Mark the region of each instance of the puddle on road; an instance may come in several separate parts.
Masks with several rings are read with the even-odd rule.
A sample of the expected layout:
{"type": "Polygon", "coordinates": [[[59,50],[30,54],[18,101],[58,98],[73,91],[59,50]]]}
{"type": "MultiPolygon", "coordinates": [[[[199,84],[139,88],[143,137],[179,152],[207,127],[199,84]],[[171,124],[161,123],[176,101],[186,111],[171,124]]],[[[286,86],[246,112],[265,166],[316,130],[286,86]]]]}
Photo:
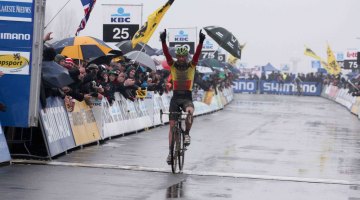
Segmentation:
{"type": "Polygon", "coordinates": [[[171,186],[167,188],[166,193],[166,198],[180,198],[184,197],[184,191],[183,182],[184,182],[186,181],[182,181],[178,183],[171,186]]]}

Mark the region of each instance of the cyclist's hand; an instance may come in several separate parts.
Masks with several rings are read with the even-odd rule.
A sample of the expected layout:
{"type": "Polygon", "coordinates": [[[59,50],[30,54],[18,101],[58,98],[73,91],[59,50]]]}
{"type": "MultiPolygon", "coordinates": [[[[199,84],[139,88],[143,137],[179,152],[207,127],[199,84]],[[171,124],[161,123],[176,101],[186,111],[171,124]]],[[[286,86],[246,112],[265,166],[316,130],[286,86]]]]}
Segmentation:
{"type": "Polygon", "coordinates": [[[203,43],[206,37],[205,34],[202,33],[202,31],[201,29],[199,34],[200,42],[201,43],[203,43]]]}
{"type": "Polygon", "coordinates": [[[164,29],[164,31],[160,33],[160,39],[162,43],[165,43],[166,41],[166,29],[164,29]]]}

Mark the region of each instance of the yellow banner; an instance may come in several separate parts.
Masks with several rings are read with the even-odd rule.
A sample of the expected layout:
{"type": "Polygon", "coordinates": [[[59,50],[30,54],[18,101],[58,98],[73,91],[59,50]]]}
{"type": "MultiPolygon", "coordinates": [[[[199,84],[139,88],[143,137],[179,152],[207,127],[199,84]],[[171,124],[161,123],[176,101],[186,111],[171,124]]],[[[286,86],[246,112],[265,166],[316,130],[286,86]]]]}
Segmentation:
{"type": "Polygon", "coordinates": [[[91,109],[86,105],[85,101],[79,102],[75,100],[75,105],[72,112],[68,112],[70,122],[74,137],[76,145],[81,145],[86,144],[100,140],[100,136],[94,116],[91,109]]]}
{"type": "Polygon", "coordinates": [[[351,109],[351,112],[356,115],[358,115],[360,106],[360,97],[357,97],[356,100],[351,109]]]}
{"type": "Polygon", "coordinates": [[[331,74],[338,75],[341,71],[341,69],[335,58],[334,54],[329,45],[327,45],[327,59],[329,67],[331,71],[331,74]]]}
{"type": "Polygon", "coordinates": [[[207,104],[208,105],[210,105],[212,101],[212,99],[214,95],[214,91],[206,91],[204,97],[203,102],[207,104]]]}
{"type": "Polygon", "coordinates": [[[152,35],[155,30],[168,9],[169,9],[174,0],[169,0],[167,3],[160,8],[158,9],[150,15],[148,17],[148,21],[137,31],[132,39],[132,45],[133,49],[139,42],[141,42],[145,44],[148,42],[152,35]]]}

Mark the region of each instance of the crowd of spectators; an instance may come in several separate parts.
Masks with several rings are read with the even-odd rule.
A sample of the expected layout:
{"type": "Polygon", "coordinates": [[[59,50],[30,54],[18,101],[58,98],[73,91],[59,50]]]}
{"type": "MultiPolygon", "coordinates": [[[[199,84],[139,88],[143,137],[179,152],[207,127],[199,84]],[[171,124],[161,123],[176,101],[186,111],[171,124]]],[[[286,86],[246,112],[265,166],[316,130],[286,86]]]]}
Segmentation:
{"type": "MultiPolygon", "coordinates": [[[[59,88],[44,81],[42,82],[41,97],[41,104],[46,107],[46,98],[50,96],[58,96],[63,98],[67,101],[74,99],[80,101],[84,101],[90,106],[92,105],[91,100],[93,98],[101,99],[106,98],[111,105],[115,99],[114,95],[118,91],[124,98],[134,101],[138,99],[137,91],[152,91],[161,95],[171,91],[172,84],[169,71],[165,69],[155,70],[142,66],[138,63],[127,59],[121,56],[113,60],[109,63],[99,63],[95,64],[88,61],[79,60],[75,60],[56,53],[54,49],[50,46],[44,46],[43,61],[54,61],[68,71],[73,83],[63,87],[59,88]]],[[[235,78],[234,74],[229,69],[222,72],[215,72],[211,74],[204,74],[197,72],[194,82],[194,91],[201,89],[207,91],[212,90],[216,93],[226,87],[231,87],[232,83],[235,78]]]]}

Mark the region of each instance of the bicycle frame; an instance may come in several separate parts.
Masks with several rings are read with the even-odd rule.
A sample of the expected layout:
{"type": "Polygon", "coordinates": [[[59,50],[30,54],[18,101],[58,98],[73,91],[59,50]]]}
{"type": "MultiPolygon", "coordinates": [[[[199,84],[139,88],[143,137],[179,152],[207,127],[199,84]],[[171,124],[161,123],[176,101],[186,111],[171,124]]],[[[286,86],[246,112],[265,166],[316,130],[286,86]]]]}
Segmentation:
{"type": "Polygon", "coordinates": [[[181,118],[184,115],[188,115],[188,113],[176,112],[167,112],[165,113],[160,110],[160,119],[162,123],[162,115],[165,114],[172,114],[176,116],[175,124],[172,130],[170,147],[171,151],[171,160],[172,172],[175,173],[179,172],[180,174],[182,171],[184,163],[184,159],[186,148],[184,144],[184,136],[185,132],[183,128],[182,127],[182,121],[186,119],[181,118]],[[179,170],[177,171],[177,165],[179,170]]]}

